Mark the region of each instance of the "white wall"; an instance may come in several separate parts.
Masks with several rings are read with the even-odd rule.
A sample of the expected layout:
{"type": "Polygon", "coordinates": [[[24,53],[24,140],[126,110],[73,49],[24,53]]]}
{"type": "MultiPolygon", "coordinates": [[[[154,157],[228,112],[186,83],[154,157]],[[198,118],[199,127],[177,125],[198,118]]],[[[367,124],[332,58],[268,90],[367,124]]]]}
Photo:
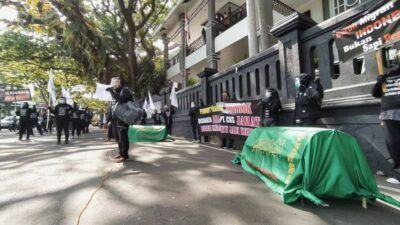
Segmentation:
{"type": "Polygon", "coordinates": [[[167,79],[170,79],[175,76],[179,74],[180,72],[180,63],[178,63],[168,69],[167,72],[167,79]]]}

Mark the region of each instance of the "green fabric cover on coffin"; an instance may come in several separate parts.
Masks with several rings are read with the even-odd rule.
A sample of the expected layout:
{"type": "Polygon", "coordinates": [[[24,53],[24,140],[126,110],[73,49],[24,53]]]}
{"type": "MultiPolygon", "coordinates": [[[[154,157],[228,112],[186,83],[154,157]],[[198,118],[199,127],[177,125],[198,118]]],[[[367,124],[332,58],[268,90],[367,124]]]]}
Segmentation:
{"type": "Polygon", "coordinates": [[[158,142],[163,141],[166,139],[167,135],[167,131],[165,127],[166,126],[162,126],[142,125],[131,125],[128,132],[129,142],[158,142]]]}
{"type": "Polygon", "coordinates": [[[338,130],[314,128],[269,127],[271,128],[256,128],[247,139],[241,152],[236,157],[233,162],[240,163],[245,171],[259,177],[269,188],[283,196],[284,203],[291,203],[297,200],[302,196],[319,205],[327,205],[320,198],[328,197],[352,199],[359,199],[363,197],[374,200],[378,198],[396,206],[400,206],[399,202],[388,196],[379,193],[375,179],[364,154],[357,142],[352,136],[338,130]]]}

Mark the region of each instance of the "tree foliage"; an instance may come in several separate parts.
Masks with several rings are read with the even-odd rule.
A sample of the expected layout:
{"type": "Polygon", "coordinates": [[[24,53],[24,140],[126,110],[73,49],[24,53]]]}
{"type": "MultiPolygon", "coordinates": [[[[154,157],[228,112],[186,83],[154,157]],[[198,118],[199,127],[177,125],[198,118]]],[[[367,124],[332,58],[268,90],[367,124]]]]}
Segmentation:
{"type": "Polygon", "coordinates": [[[27,30],[54,40],[59,48],[49,53],[61,51],[67,56],[74,60],[78,69],[74,71],[77,76],[97,80],[104,83],[114,76],[122,76],[139,97],[149,90],[155,93],[165,84],[165,72],[161,66],[161,53],[154,45],[150,34],[160,22],[174,1],[166,0],[90,0],[83,1],[77,0],[0,0],[0,6],[14,6],[18,11],[18,18],[16,22],[8,21],[11,27],[18,30],[27,30]]]}

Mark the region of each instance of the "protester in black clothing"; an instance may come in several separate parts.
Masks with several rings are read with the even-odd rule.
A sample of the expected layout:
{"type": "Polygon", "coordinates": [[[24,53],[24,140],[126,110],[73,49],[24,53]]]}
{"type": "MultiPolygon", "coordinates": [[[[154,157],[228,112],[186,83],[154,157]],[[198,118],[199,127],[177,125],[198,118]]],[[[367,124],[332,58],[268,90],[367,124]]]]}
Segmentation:
{"type": "Polygon", "coordinates": [[[53,111],[49,106],[50,111],[55,115],[56,128],[57,132],[57,144],[61,144],[61,137],[62,131],[64,131],[65,139],[65,144],[68,144],[69,134],[69,124],[72,110],[72,106],[66,103],[66,99],[63,97],[64,98],[60,98],[59,102],[55,107],[53,111]]]}
{"type": "Polygon", "coordinates": [[[85,126],[87,114],[85,109],[82,107],[81,106],[79,110],[79,114],[80,126],[81,134],[85,134],[86,128],[86,126],[85,126]]]}
{"type": "Polygon", "coordinates": [[[397,90],[400,90],[400,55],[397,55],[397,67],[391,71],[387,74],[378,76],[377,81],[372,90],[372,95],[377,98],[381,98],[381,110],[380,117],[384,131],[385,135],[387,148],[390,156],[394,163],[393,178],[388,179],[387,182],[393,183],[400,184],[400,92],[397,90]]]}
{"type": "Polygon", "coordinates": [[[141,125],[146,125],[147,115],[147,114],[145,110],[143,110],[143,114],[141,119],[140,122],[141,125]]]}
{"type": "Polygon", "coordinates": [[[161,125],[162,123],[162,121],[161,114],[157,112],[159,111],[155,110],[153,116],[152,115],[154,125],[161,125]]]}
{"type": "Polygon", "coordinates": [[[167,131],[168,134],[171,135],[172,135],[173,118],[173,114],[175,113],[173,106],[167,107],[169,106],[165,105],[164,110],[162,114],[167,131]]]}
{"type": "Polygon", "coordinates": [[[32,109],[32,115],[31,113],[32,122],[32,126],[31,128],[37,127],[36,128],[40,135],[43,135],[42,127],[40,126],[38,122],[39,116],[39,111],[38,113],[37,109],[35,104],[32,109]]]}
{"type": "Polygon", "coordinates": [[[73,103],[72,114],[72,138],[75,138],[75,131],[76,133],[78,138],[80,137],[81,133],[81,126],[80,113],[78,104],[75,102],[73,103]]]}
{"type": "Polygon", "coordinates": [[[323,88],[318,78],[314,81],[312,76],[304,73],[297,77],[295,83],[297,91],[295,101],[294,122],[295,126],[315,126],[317,121],[321,116],[321,105],[324,94],[323,92],[323,88]]]}
{"type": "Polygon", "coordinates": [[[198,106],[197,108],[194,101],[192,101],[191,104],[191,106],[189,110],[190,123],[191,125],[193,137],[194,140],[191,142],[196,143],[197,143],[200,141],[200,137],[198,134],[198,123],[197,119],[198,111],[198,106]]]}
{"type": "Polygon", "coordinates": [[[89,127],[92,122],[93,115],[92,111],[88,108],[86,108],[85,112],[86,110],[85,125],[85,133],[89,133],[89,127]]]}
{"type": "MultiPolygon", "coordinates": [[[[227,149],[228,147],[228,149],[232,150],[234,145],[234,140],[232,138],[228,137],[223,137],[222,140],[222,144],[221,148],[227,149]]],[[[224,91],[222,95],[222,101],[225,102],[230,102],[231,100],[231,98],[228,92],[226,91],[224,91]]]]}
{"type": "MultiPolygon", "coordinates": [[[[113,118],[113,121],[116,127],[117,132],[115,135],[116,139],[118,142],[119,151],[119,155],[114,158],[118,164],[129,159],[129,144],[128,133],[129,125],[125,123],[117,118],[113,118]]],[[[124,83],[122,79],[118,77],[114,77],[111,82],[112,87],[105,89],[110,92],[113,98],[118,103],[126,103],[133,100],[132,93],[130,89],[124,85],[124,83]]]]}
{"type": "Polygon", "coordinates": [[[107,140],[106,138],[105,142],[110,142],[111,140],[111,139],[115,138],[115,135],[116,131],[115,127],[113,123],[112,115],[112,111],[111,106],[109,112],[107,115],[106,125],[107,127],[107,140]]]}
{"type": "Polygon", "coordinates": [[[32,111],[29,107],[28,103],[26,102],[25,101],[20,109],[16,111],[16,115],[20,117],[19,124],[19,140],[22,140],[22,137],[25,132],[26,134],[26,139],[29,140],[30,138],[30,131],[32,123],[31,119],[31,115],[32,111]]]}
{"type": "Polygon", "coordinates": [[[262,100],[263,111],[262,118],[262,126],[266,127],[273,126],[277,126],[279,122],[279,115],[282,110],[282,108],[278,93],[276,89],[272,88],[267,88],[265,94],[265,99],[262,100]]]}

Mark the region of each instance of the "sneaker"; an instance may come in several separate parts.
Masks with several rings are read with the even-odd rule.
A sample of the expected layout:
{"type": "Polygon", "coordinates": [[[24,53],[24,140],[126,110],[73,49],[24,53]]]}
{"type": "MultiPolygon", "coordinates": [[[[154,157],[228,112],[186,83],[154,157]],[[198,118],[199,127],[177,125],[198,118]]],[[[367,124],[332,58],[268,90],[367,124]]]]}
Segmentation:
{"type": "Polygon", "coordinates": [[[390,178],[385,181],[392,184],[395,184],[400,185],[400,181],[394,178],[390,178]]]}
{"type": "Polygon", "coordinates": [[[62,143],[59,141],[57,141],[57,145],[60,145],[62,143]]]}
{"type": "Polygon", "coordinates": [[[123,157],[119,155],[118,155],[116,156],[114,156],[113,159],[118,159],[123,157]]]}
{"type": "Polygon", "coordinates": [[[228,148],[226,147],[222,147],[222,149],[226,150],[228,148]]]}
{"type": "Polygon", "coordinates": [[[196,141],[197,140],[192,140],[191,143],[195,143],[196,141]]]}
{"type": "Polygon", "coordinates": [[[22,138],[19,138],[19,141],[22,141],[22,138]]]}
{"type": "Polygon", "coordinates": [[[196,140],[195,143],[200,143],[200,140],[196,140]]]}
{"type": "Polygon", "coordinates": [[[122,163],[128,161],[128,159],[126,158],[121,157],[121,158],[115,160],[116,163],[122,163]]]}
{"type": "Polygon", "coordinates": [[[231,151],[235,149],[232,148],[227,149],[231,151]]]}
{"type": "Polygon", "coordinates": [[[64,144],[68,144],[70,142],[67,140],[65,140],[64,144]]]}

